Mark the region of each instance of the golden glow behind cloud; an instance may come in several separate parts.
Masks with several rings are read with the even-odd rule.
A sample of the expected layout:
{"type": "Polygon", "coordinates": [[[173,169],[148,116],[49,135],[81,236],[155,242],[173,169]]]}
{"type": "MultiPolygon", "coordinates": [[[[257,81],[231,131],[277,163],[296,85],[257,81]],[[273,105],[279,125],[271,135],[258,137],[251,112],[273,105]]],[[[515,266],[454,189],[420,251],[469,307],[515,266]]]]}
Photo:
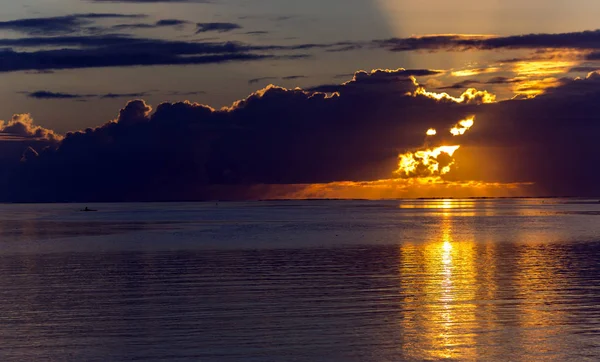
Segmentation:
{"type": "Polygon", "coordinates": [[[451,72],[451,75],[457,77],[463,77],[481,75],[479,74],[493,73],[497,72],[501,69],[497,67],[491,67],[487,68],[483,68],[467,69],[456,71],[451,72]]]}
{"type": "MultiPolygon", "coordinates": [[[[455,162],[453,155],[460,147],[460,145],[442,145],[434,148],[425,147],[419,150],[407,152],[399,155],[399,161],[398,168],[394,173],[402,178],[410,178],[414,177],[421,178],[434,177],[439,177],[448,173],[455,162]]],[[[449,132],[454,136],[464,135],[474,124],[474,115],[458,122],[449,132]]],[[[438,133],[433,129],[429,129],[426,135],[432,136],[438,133]]]]}
{"type": "Polygon", "coordinates": [[[462,135],[474,125],[474,117],[469,117],[469,118],[459,121],[457,125],[450,130],[450,133],[454,136],[462,135]]]}
{"type": "Polygon", "coordinates": [[[450,171],[450,167],[454,164],[454,160],[451,158],[460,146],[442,146],[431,149],[420,150],[415,152],[408,152],[399,156],[399,162],[398,169],[394,172],[401,177],[418,177],[421,175],[433,175],[437,176],[446,174],[450,171]],[[438,158],[443,154],[446,155],[448,160],[443,161],[438,158]]]}
{"type": "Polygon", "coordinates": [[[460,103],[473,103],[477,104],[486,103],[494,103],[496,100],[496,96],[486,91],[479,91],[473,87],[466,90],[458,97],[454,97],[445,92],[439,93],[427,91],[424,87],[419,84],[414,77],[410,77],[417,88],[412,95],[415,96],[422,96],[440,101],[460,103]]]}
{"type": "Polygon", "coordinates": [[[473,181],[467,181],[455,182],[443,181],[439,178],[430,177],[428,178],[396,179],[386,179],[382,180],[357,182],[351,181],[316,184],[298,185],[294,191],[278,194],[276,198],[296,198],[300,199],[321,198],[351,198],[374,199],[396,198],[445,197],[461,198],[470,197],[516,197],[528,195],[532,183],[496,183],[473,181]]]}
{"type": "Polygon", "coordinates": [[[558,86],[560,83],[558,76],[565,75],[574,67],[580,64],[586,52],[567,50],[550,50],[540,53],[543,58],[524,60],[514,63],[512,70],[516,75],[515,82],[513,83],[512,90],[516,97],[533,98],[543,93],[548,89],[558,86]]]}

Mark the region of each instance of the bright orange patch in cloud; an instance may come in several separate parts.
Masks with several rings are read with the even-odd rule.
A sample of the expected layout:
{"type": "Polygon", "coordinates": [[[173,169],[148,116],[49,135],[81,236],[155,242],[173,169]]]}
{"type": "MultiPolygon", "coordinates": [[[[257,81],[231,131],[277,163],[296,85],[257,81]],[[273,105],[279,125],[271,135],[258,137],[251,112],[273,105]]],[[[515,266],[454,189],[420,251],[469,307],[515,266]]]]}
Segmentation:
{"type": "Polygon", "coordinates": [[[408,152],[399,156],[399,165],[395,173],[403,177],[417,177],[420,175],[444,175],[450,171],[450,167],[454,164],[454,160],[443,163],[438,158],[443,154],[451,158],[455,152],[461,146],[441,146],[431,149],[421,150],[414,152],[408,152]]]}
{"type": "Polygon", "coordinates": [[[464,120],[459,121],[457,125],[450,130],[450,133],[454,136],[462,135],[474,125],[474,117],[471,117],[464,120]]]}
{"type": "Polygon", "coordinates": [[[496,100],[496,96],[486,91],[479,91],[473,87],[466,90],[458,97],[454,97],[445,92],[439,93],[427,91],[424,87],[419,84],[414,77],[410,77],[417,88],[412,95],[415,96],[422,96],[440,101],[460,103],[494,103],[496,100]]]}
{"type": "Polygon", "coordinates": [[[513,83],[512,90],[517,97],[532,98],[544,93],[546,89],[556,87],[560,84],[557,75],[566,74],[574,67],[580,64],[585,52],[564,50],[566,51],[549,51],[542,54],[548,59],[535,59],[519,61],[514,64],[512,70],[518,76],[514,79],[521,80],[513,83]]]}
{"type": "Polygon", "coordinates": [[[544,93],[546,89],[556,87],[560,85],[560,82],[557,78],[551,77],[547,78],[539,79],[532,79],[524,81],[519,83],[515,83],[513,90],[516,95],[527,98],[533,98],[539,95],[544,93]]]}
{"type": "MultiPolygon", "coordinates": [[[[453,156],[461,145],[442,145],[437,147],[425,147],[398,155],[398,169],[394,171],[395,178],[361,182],[349,181],[318,184],[296,185],[295,189],[289,193],[277,196],[277,198],[358,198],[371,199],[394,198],[441,197],[516,197],[530,194],[531,183],[495,183],[475,181],[445,181],[442,176],[450,172],[455,162],[453,156]]],[[[459,121],[449,132],[458,136],[465,134],[474,124],[474,116],[459,121]]],[[[437,134],[436,129],[429,129],[426,134],[431,137],[437,134]]]]}
{"type": "MultiPolygon", "coordinates": [[[[455,162],[452,156],[460,147],[460,145],[442,145],[434,148],[425,148],[412,152],[408,152],[399,155],[399,161],[398,168],[394,173],[402,178],[423,177],[438,177],[447,174],[451,169],[455,162]]],[[[474,115],[466,119],[460,120],[449,132],[455,136],[463,135],[467,131],[474,125],[474,115]]],[[[428,137],[438,134],[433,128],[427,131],[428,137]]]]}
{"type": "Polygon", "coordinates": [[[457,77],[463,77],[481,75],[479,74],[493,73],[497,72],[501,69],[497,67],[488,67],[490,68],[485,68],[467,69],[456,71],[451,72],[451,75],[457,77]]]}
{"type": "Polygon", "coordinates": [[[555,74],[560,74],[568,72],[569,69],[579,63],[575,61],[542,60],[536,61],[527,61],[517,62],[514,67],[514,71],[519,75],[526,76],[545,76],[555,74]]]}
{"type": "Polygon", "coordinates": [[[532,183],[491,183],[471,181],[465,182],[451,182],[443,181],[438,178],[414,178],[412,179],[391,179],[363,182],[336,182],[321,184],[300,185],[300,189],[284,195],[278,198],[295,198],[299,199],[314,198],[348,198],[377,199],[394,198],[449,197],[459,198],[470,197],[516,197],[529,195],[528,190],[532,183]]]}

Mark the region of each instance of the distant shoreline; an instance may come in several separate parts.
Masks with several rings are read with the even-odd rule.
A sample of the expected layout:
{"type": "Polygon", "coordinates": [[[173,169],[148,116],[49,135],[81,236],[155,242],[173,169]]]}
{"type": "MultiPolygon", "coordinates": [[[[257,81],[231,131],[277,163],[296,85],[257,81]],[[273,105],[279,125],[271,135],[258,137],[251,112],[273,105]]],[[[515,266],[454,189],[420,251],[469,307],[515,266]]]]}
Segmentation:
{"type": "Polygon", "coordinates": [[[151,200],[129,201],[68,201],[52,202],[34,201],[12,202],[0,202],[0,205],[33,204],[131,204],[170,203],[235,203],[274,202],[286,202],[301,201],[305,202],[310,201],[316,202],[321,201],[414,201],[441,200],[502,200],[539,199],[600,199],[600,196],[521,196],[519,197],[463,197],[459,198],[451,197],[430,197],[408,198],[388,198],[376,199],[354,198],[314,198],[296,199],[290,198],[284,199],[274,198],[276,199],[236,200],[151,200]]]}

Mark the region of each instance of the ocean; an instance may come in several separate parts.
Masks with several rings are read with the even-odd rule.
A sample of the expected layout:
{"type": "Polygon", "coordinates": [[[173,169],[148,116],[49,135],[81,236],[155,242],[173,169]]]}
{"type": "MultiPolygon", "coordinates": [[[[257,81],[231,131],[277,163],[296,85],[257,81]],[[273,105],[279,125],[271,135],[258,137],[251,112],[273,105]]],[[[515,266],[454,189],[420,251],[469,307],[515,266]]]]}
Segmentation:
{"type": "Polygon", "coordinates": [[[597,361],[600,357],[600,205],[598,200],[572,199],[452,199],[430,200],[338,201],[334,200],[195,203],[68,204],[0,204],[0,361],[440,361],[597,361]],[[85,206],[98,211],[80,212],[85,206]]]}

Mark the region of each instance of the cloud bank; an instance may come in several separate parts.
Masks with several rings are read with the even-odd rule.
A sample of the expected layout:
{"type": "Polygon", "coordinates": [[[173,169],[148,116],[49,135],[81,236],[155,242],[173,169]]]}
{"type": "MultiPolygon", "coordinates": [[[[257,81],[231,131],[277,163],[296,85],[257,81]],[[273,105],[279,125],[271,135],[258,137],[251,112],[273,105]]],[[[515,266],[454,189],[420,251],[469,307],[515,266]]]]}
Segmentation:
{"type": "MultiPolygon", "coordinates": [[[[285,194],[281,190],[302,194],[297,185],[335,185],[351,181],[357,187],[373,187],[385,180],[393,180],[401,154],[427,145],[433,147],[456,142],[450,131],[460,120],[473,116],[477,120],[470,130],[460,137],[461,147],[451,155],[452,159],[437,159],[442,166],[452,164],[452,169],[436,182],[457,185],[534,183],[533,193],[545,195],[596,195],[600,174],[594,167],[600,160],[596,147],[600,126],[596,110],[600,96],[600,75],[593,73],[584,79],[567,80],[535,99],[495,102],[440,95],[426,90],[415,81],[413,74],[436,74],[435,71],[398,69],[356,73],[352,80],[339,86],[331,93],[268,86],[225,108],[217,110],[205,105],[186,102],[159,104],[155,110],[142,100],[131,100],[119,113],[117,118],[97,128],[69,133],[62,137],[34,125],[29,116],[18,116],[4,126],[0,134],[18,139],[0,144],[21,147],[19,155],[1,161],[5,170],[0,198],[5,201],[95,201],[253,199],[285,194]],[[425,132],[431,128],[438,129],[437,135],[426,138],[425,132]]],[[[470,94],[484,93],[474,89],[470,94]]]]}

